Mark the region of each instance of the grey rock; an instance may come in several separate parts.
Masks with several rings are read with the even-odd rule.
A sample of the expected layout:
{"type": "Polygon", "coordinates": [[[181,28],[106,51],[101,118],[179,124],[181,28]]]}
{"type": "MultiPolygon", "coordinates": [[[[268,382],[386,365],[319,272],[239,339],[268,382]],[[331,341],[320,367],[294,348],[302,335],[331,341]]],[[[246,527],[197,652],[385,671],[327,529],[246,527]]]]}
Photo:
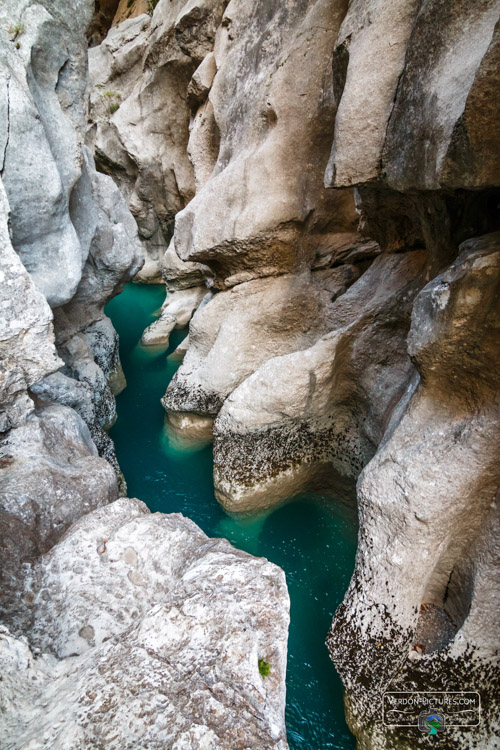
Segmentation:
{"type": "Polygon", "coordinates": [[[331,90],[330,54],[342,16],[342,7],[321,1],[310,5],[273,3],[264,10],[252,3],[228,5],[216,36],[214,51],[216,72],[206,101],[194,118],[189,145],[198,187],[196,195],[176,217],[174,238],[176,254],[184,261],[208,264],[215,273],[217,286],[224,288],[255,278],[303,270],[317,246],[327,235],[356,230],[356,217],[351,193],[326,191],[321,178],[328,156],[328,145],[333,127],[334,106],[331,90]]]}
{"type": "Polygon", "coordinates": [[[111,748],[233,748],[236,742],[243,747],[287,750],[284,719],[284,684],[289,601],[283,572],[273,564],[235,549],[225,540],[209,540],[195,524],[180,515],[152,514],[137,500],[121,499],[80,519],[49,554],[40,559],[34,572],[34,648],[44,653],[36,659],[26,644],[3,631],[0,644],[3,677],[2,736],[14,749],[36,741],[39,747],[64,748],[69,740],[75,750],[105,743],[111,748]],[[264,679],[257,668],[259,657],[271,663],[270,674],[264,679]]]}
{"type": "MultiPolygon", "coordinates": [[[[95,139],[96,156],[103,169],[113,176],[128,199],[130,207],[138,223],[139,233],[147,252],[147,261],[137,279],[146,282],[160,281],[160,264],[173,232],[175,214],[194,196],[193,170],[187,154],[190,114],[187,98],[191,77],[213,46],[216,29],[222,15],[223,2],[203,0],[187,3],[177,0],[173,3],[158,3],[150,23],[147,16],[132,17],[112,28],[101,45],[90,50],[91,114],[96,126],[95,139]],[[161,171],[156,167],[160,161],[162,165],[161,171]]],[[[206,82],[206,76],[198,73],[198,79],[206,82]]]]}
{"type": "Polygon", "coordinates": [[[363,745],[382,749],[397,743],[401,748],[420,747],[425,741],[396,728],[384,728],[375,716],[384,690],[479,690],[486,717],[473,734],[460,727],[447,726],[447,740],[461,747],[493,747],[491,739],[498,731],[493,674],[499,633],[494,613],[498,600],[498,566],[494,563],[498,517],[496,501],[498,482],[499,369],[498,348],[491,333],[499,326],[498,286],[500,275],[499,235],[491,235],[465,242],[455,263],[422,290],[415,301],[408,349],[421,377],[379,450],[362,474],[358,488],[360,508],[360,534],[356,570],[344,601],[335,616],[328,642],[330,652],[347,688],[347,718],[363,745]]]}
{"type": "Polygon", "coordinates": [[[351,3],[337,39],[334,52],[335,90],[338,106],[332,152],[325,182],[333,186],[361,185],[379,178],[385,185],[398,191],[477,187],[487,187],[498,183],[500,172],[496,148],[490,148],[492,133],[498,129],[498,112],[491,105],[491,95],[498,70],[498,22],[500,10],[496,0],[487,0],[473,6],[465,0],[433,1],[422,6],[413,0],[400,0],[382,6],[375,0],[365,3],[351,3]],[[382,57],[385,63],[382,69],[376,62],[382,57]]]}
{"type": "MultiPolygon", "coordinates": [[[[239,385],[226,399],[214,424],[214,480],[216,497],[228,511],[243,512],[271,506],[308,489],[321,489],[349,502],[354,501],[356,478],[375,453],[394,405],[405,390],[413,369],[405,347],[413,300],[424,283],[427,256],[424,250],[404,254],[379,256],[361,278],[337,298],[336,271],[348,272],[349,266],[312,274],[329,274],[325,280],[335,301],[324,317],[329,332],[314,343],[312,347],[269,359],[239,385]]],[[[296,306],[301,314],[304,307],[296,306]]]]}
{"type": "Polygon", "coordinates": [[[309,272],[298,275],[285,275],[249,281],[217,294],[196,312],[190,324],[189,345],[184,361],[172,380],[163,399],[164,406],[169,414],[183,412],[197,414],[203,418],[216,416],[226,397],[264,362],[274,356],[307,348],[329,329],[327,318],[332,296],[328,289],[312,284],[309,272]]]}
{"type": "Polygon", "coordinates": [[[38,287],[53,307],[69,300],[76,290],[88,252],[93,220],[93,208],[81,200],[75,210],[71,199],[81,176],[81,132],[83,124],[83,99],[86,83],[86,43],[84,31],[91,14],[92,4],[89,0],[73,0],[69,3],[7,0],[0,10],[0,51],[2,68],[6,71],[3,109],[7,116],[7,136],[4,142],[1,174],[11,209],[12,242],[16,251],[38,287]],[[15,42],[7,30],[17,23],[23,27],[15,42]],[[80,19],[80,23],[68,22],[68,11],[80,19]],[[78,235],[77,225],[85,225],[85,230],[78,235]]]}
{"type": "Polygon", "coordinates": [[[3,187],[0,181],[0,434],[18,425],[33,411],[33,403],[28,394],[28,389],[44,376],[57,370],[61,363],[55,352],[52,313],[43,295],[38,291],[14,250],[10,240],[8,228],[9,208],[3,187]]]}
{"type": "Polygon", "coordinates": [[[0,471],[0,486],[1,508],[21,520],[35,536],[40,549],[44,551],[51,547],[74,520],[97,507],[108,503],[117,497],[117,486],[114,472],[107,462],[98,457],[96,448],[84,422],[73,409],[58,405],[49,405],[40,408],[26,419],[24,424],[9,431],[0,441],[1,466],[0,471]]]}

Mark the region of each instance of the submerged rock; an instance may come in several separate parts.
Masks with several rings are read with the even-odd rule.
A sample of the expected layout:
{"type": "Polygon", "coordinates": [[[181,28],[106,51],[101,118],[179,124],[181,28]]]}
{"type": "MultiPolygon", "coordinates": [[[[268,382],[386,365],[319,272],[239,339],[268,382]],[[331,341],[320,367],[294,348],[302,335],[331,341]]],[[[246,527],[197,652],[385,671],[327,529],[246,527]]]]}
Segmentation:
{"type": "Polygon", "coordinates": [[[210,748],[217,750],[236,746],[287,750],[284,720],[286,652],[289,601],[283,572],[275,565],[235,549],[225,540],[210,540],[194,523],[180,515],[151,514],[138,500],[121,499],[82,518],[35,567],[31,584],[34,597],[34,626],[31,647],[3,632],[0,644],[3,677],[1,726],[3,739],[14,749],[36,740],[41,748],[86,748],[104,743],[111,748],[137,747],[210,748]],[[271,665],[269,675],[261,677],[258,662],[262,658],[271,665]]]}

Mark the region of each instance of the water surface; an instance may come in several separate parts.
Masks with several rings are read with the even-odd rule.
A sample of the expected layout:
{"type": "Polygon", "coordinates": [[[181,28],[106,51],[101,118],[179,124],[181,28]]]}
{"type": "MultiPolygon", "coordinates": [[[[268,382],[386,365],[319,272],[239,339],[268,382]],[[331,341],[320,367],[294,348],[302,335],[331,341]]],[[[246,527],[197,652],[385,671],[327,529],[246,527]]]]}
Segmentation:
{"type": "Polygon", "coordinates": [[[329,658],[324,642],[334,610],[342,599],[353,570],[356,545],[356,524],[345,510],[333,503],[303,496],[265,516],[251,519],[236,519],[228,516],[216,502],[213,491],[211,446],[196,452],[183,451],[169,444],[164,431],[164,413],[160,400],[178,364],[166,357],[183,339],[185,332],[173,331],[168,351],[141,347],[139,343],[143,329],[154,320],[164,299],[164,287],[129,284],[123,293],[109,303],[106,310],[120,336],[120,353],[128,387],[117,398],[118,418],[110,433],[114,441],[119,462],[127,481],[129,496],[140,498],[154,511],[183,513],[197,523],[209,536],[226,537],[236,546],[254,555],[265,557],[284,568],[291,600],[291,619],[288,649],[286,729],[291,750],[343,750],[355,748],[354,740],[345,723],[341,682],[329,658]]]}

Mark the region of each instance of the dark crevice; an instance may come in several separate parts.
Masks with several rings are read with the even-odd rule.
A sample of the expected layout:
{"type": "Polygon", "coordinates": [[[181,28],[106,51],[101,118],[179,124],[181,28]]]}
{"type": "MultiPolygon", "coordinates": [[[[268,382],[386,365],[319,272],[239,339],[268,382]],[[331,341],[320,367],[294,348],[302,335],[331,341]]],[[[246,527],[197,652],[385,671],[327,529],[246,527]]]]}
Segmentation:
{"type": "Polygon", "coordinates": [[[9,146],[10,136],[10,129],[11,125],[10,118],[10,76],[8,76],[6,80],[7,90],[7,135],[4,149],[3,150],[1,167],[0,168],[0,176],[3,176],[8,146],[9,146]]]}

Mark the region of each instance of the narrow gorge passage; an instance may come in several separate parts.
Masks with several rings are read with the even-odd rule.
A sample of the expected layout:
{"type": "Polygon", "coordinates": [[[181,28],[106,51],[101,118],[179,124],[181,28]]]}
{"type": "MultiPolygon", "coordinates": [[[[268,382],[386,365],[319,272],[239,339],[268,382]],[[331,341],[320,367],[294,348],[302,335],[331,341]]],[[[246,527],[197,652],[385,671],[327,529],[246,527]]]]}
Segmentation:
{"type": "Polygon", "coordinates": [[[120,465],[125,475],[130,497],[140,497],[154,511],[183,513],[200,526],[209,536],[226,538],[237,547],[257,556],[263,556],[285,569],[291,604],[287,683],[287,721],[288,741],[292,750],[318,750],[355,748],[354,740],[345,723],[342,685],[329,658],[324,642],[333,613],[343,597],[353,571],[356,546],[356,522],[342,506],[302,496],[268,515],[246,519],[229,517],[216,502],[213,491],[211,446],[196,452],[183,451],[170,445],[164,433],[164,413],[160,399],[177,366],[168,356],[186,335],[184,331],[173,331],[168,350],[142,347],[139,343],[142,332],[154,319],[163,301],[165,291],[163,286],[129,284],[122,293],[108,304],[106,310],[120,336],[120,354],[128,386],[117,399],[118,418],[111,432],[120,465]]]}

